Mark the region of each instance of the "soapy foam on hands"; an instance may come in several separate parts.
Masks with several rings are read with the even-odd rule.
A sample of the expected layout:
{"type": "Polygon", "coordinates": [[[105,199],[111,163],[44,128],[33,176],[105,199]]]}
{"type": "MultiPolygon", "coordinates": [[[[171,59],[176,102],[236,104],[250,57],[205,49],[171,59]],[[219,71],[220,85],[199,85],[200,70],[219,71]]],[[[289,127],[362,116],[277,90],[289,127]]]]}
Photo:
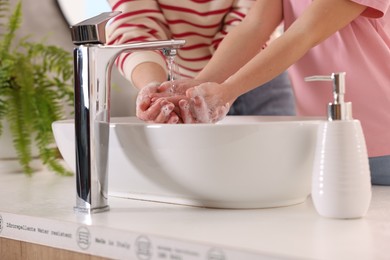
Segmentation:
{"type": "MultiPolygon", "coordinates": [[[[199,116],[201,112],[203,112],[201,115],[203,120],[206,114],[210,118],[206,121],[212,121],[219,120],[225,116],[223,115],[226,115],[229,108],[229,103],[226,104],[222,106],[220,105],[222,102],[218,95],[210,96],[205,97],[205,90],[199,86],[195,86],[197,87],[192,88],[190,93],[189,94],[192,98],[197,97],[195,96],[199,97],[202,103],[201,108],[200,106],[197,110],[199,116]]],[[[208,83],[202,83],[205,84],[213,84],[210,82],[206,82],[208,83]]]]}
{"type": "Polygon", "coordinates": [[[170,105],[168,104],[163,106],[162,106],[161,110],[162,110],[164,116],[168,116],[172,111],[173,110],[169,107],[170,105]]]}

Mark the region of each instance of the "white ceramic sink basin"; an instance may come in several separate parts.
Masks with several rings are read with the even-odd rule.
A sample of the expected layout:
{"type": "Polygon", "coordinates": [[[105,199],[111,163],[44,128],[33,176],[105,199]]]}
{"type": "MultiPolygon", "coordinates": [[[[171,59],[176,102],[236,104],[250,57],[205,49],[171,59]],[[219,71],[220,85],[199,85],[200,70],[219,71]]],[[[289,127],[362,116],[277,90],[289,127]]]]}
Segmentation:
{"type": "MultiPolygon", "coordinates": [[[[304,202],[310,192],[312,170],[318,124],[320,119],[314,118],[243,116],[229,116],[217,124],[170,125],[145,123],[133,117],[125,118],[113,118],[110,129],[109,176],[109,195],[113,196],[208,207],[225,208],[259,208],[285,206],[304,202]]],[[[65,160],[73,171],[75,167],[74,148],[74,125],[72,120],[53,122],[53,129],[58,146],[65,160]]]]}

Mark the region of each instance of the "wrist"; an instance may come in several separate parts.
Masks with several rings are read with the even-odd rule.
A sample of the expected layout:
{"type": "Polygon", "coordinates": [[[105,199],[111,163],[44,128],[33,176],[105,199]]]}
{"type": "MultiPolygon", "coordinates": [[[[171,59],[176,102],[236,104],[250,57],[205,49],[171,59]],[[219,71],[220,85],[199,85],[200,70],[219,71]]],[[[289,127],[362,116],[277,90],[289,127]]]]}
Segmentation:
{"type": "Polygon", "coordinates": [[[144,87],[151,85],[155,85],[155,84],[163,82],[167,80],[167,75],[165,69],[160,66],[159,64],[152,62],[144,62],[135,67],[131,76],[132,77],[132,81],[135,87],[139,89],[141,89],[144,87]]]}
{"type": "Polygon", "coordinates": [[[230,82],[228,78],[227,80],[222,83],[221,86],[224,93],[223,98],[225,102],[225,103],[229,103],[229,105],[232,105],[235,100],[237,99],[240,94],[237,90],[235,83],[231,81],[230,82]]]}

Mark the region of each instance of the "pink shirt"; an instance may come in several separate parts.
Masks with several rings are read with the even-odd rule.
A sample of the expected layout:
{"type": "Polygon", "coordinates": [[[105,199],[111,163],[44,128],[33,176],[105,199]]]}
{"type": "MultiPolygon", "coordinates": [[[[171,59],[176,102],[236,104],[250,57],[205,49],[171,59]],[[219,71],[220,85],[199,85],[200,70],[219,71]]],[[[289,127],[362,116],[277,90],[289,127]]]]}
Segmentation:
{"type": "MultiPolygon", "coordinates": [[[[389,8],[390,0],[350,0],[369,7],[361,16],[319,45],[310,50],[307,54],[288,70],[291,78],[296,96],[298,114],[308,116],[326,115],[326,106],[332,99],[332,85],[328,82],[304,82],[304,77],[315,75],[329,75],[334,72],[346,72],[346,93],[345,100],[352,102],[353,117],[361,121],[366,140],[369,157],[390,155],[390,13],[389,8]]],[[[286,30],[310,4],[312,0],[284,0],[284,16],[286,30]]]]}

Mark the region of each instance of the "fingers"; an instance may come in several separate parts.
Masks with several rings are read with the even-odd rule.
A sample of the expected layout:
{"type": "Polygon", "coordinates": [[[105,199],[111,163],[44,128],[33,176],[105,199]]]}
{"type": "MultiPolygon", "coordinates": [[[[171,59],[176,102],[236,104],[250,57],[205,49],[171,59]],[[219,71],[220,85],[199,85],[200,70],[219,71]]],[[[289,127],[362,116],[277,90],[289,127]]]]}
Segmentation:
{"type": "Polygon", "coordinates": [[[150,98],[147,96],[140,96],[140,94],[137,98],[136,103],[136,107],[137,117],[138,117],[143,120],[142,115],[150,106],[152,102],[150,98]]]}
{"type": "Polygon", "coordinates": [[[187,90],[186,93],[187,97],[191,99],[190,108],[193,114],[192,116],[196,119],[196,122],[203,123],[214,123],[224,118],[228,112],[230,107],[229,103],[223,104],[222,99],[218,94],[219,92],[214,91],[219,85],[215,83],[208,82],[200,85],[187,90]]]}
{"type": "Polygon", "coordinates": [[[230,107],[229,103],[227,103],[223,106],[217,107],[213,114],[212,114],[211,118],[211,122],[215,123],[221,120],[226,116],[229,111],[230,107]]]}
{"type": "Polygon", "coordinates": [[[193,87],[198,85],[202,83],[202,81],[191,79],[179,79],[181,80],[167,81],[162,83],[159,87],[159,91],[162,92],[169,92],[170,89],[172,93],[179,94],[185,95],[186,90],[193,87]]]}
{"type": "Polygon", "coordinates": [[[190,110],[190,105],[188,101],[183,99],[184,100],[180,100],[179,103],[181,119],[182,119],[183,123],[188,124],[197,122],[196,121],[196,120],[193,116],[190,110]]]}
{"type": "Polygon", "coordinates": [[[152,82],[148,84],[141,89],[139,94],[144,96],[148,95],[152,93],[158,93],[159,91],[159,87],[161,83],[159,82],[152,82]]]}
{"type": "Polygon", "coordinates": [[[175,81],[166,81],[161,84],[158,89],[159,92],[174,93],[181,93],[177,91],[177,84],[179,84],[175,81]]]}
{"type": "Polygon", "coordinates": [[[204,98],[199,96],[195,96],[193,99],[191,99],[193,103],[193,109],[194,115],[198,122],[203,123],[210,123],[209,108],[204,98]]]}
{"type": "Polygon", "coordinates": [[[142,120],[150,122],[163,123],[177,123],[179,120],[179,118],[175,112],[172,111],[175,109],[175,104],[163,99],[163,97],[169,97],[173,95],[173,94],[165,91],[167,90],[163,87],[161,89],[159,82],[152,82],[141,89],[137,97],[136,104],[136,116],[142,120]]]}
{"type": "Polygon", "coordinates": [[[173,93],[165,92],[163,93],[152,93],[148,95],[148,96],[151,100],[152,103],[156,101],[158,99],[165,98],[165,99],[170,97],[174,97],[174,94],[173,93]]]}
{"type": "Polygon", "coordinates": [[[168,122],[172,123],[177,122],[179,121],[178,117],[173,111],[175,107],[175,105],[163,99],[158,99],[157,101],[148,106],[147,106],[143,104],[138,104],[136,114],[138,118],[145,121],[159,123],[164,123],[168,122]]]}
{"type": "Polygon", "coordinates": [[[157,89],[160,84],[156,82],[152,82],[147,85],[140,90],[137,96],[136,103],[136,116],[143,120],[147,120],[145,112],[150,106],[152,104],[151,95],[152,94],[157,92],[157,89]]]}
{"type": "Polygon", "coordinates": [[[145,121],[160,123],[213,123],[223,119],[229,109],[229,104],[222,105],[222,99],[216,90],[219,84],[210,82],[199,84],[194,86],[194,81],[181,80],[177,81],[168,81],[158,85],[149,86],[146,90],[142,89],[137,99],[137,117],[145,121]],[[173,84],[176,84],[174,90],[172,91],[173,84]]]}
{"type": "Polygon", "coordinates": [[[197,96],[203,96],[204,92],[199,86],[195,86],[197,87],[193,87],[186,90],[186,96],[191,98],[195,98],[197,96]]]}
{"type": "Polygon", "coordinates": [[[193,123],[210,123],[211,121],[209,114],[209,110],[207,105],[205,101],[202,97],[195,97],[195,98],[188,100],[184,100],[184,99],[179,101],[180,110],[180,114],[184,124],[193,123]]]}
{"type": "MultiPolygon", "coordinates": [[[[183,95],[174,95],[172,96],[164,97],[164,99],[171,103],[175,104],[176,106],[178,105],[180,100],[187,99],[187,97],[183,95]]],[[[152,98],[152,102],[153,102],[158,99],[152,98]]]]}
{"type": "Polygon", "coordinates": [[[163,99],[159,99],[161,100],[157,100],[154,104],[152,104],[148,110],[149,120],[158,123],[162,123],[166,121],[164,120],[168,120],[170,114],[173,110],[175,106],[171,103],[170,103],[163,99]]]}
{"type": "Polygon", "coordinates": [[[172,81],[168,81],[161,83],[159,87],[158,88],[158,92],[168,92],[171,88],[172,90],[173,86],[172,81]]]}
{"type": "Polygon", "coordinates": [[[164,100],[161,102],[160,103],[161,107],[159,112],[152,121],[155,123],[165,123],[169,122],[173,123],[174,119],[171,115],[172,112],[174,108],[174,105],[171,103],[169,103],[164,100]]]}
{"type": "Polygon", "coordinates": [[[168,81],[161,84],[158,90],[161,92],[179,93],[181,93],[180,90],[181,88],[178,87],[179,83],[179,82],[175,80],[176,81],[168,81]]]}
{"type": "Polygon", "coordinates": [[[171,113],[171,115],[167,122],[169,124],[176,124],[180,123],[180,119],[177,115],[176,113],[171,113]]]}

